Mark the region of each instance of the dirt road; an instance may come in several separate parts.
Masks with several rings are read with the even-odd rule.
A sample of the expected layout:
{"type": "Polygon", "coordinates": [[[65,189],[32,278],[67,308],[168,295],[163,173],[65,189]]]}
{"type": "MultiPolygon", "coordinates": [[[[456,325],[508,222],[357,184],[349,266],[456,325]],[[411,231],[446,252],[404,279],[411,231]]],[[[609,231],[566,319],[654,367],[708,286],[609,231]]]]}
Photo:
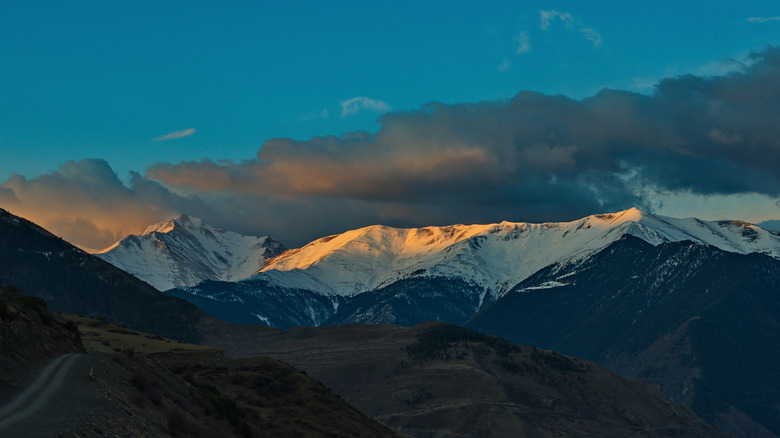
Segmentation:
{"type": "Polygon", "coordinates": [[[54,359],[34,374],[34,379],[14,397],[0,408],[0,436],[31,437],[57,436],[84,413],[93,407],[98,397],[99,386],[89,376],[90,369],[96,364],[97,359],[86,354],[65,354],[54,359]]]}

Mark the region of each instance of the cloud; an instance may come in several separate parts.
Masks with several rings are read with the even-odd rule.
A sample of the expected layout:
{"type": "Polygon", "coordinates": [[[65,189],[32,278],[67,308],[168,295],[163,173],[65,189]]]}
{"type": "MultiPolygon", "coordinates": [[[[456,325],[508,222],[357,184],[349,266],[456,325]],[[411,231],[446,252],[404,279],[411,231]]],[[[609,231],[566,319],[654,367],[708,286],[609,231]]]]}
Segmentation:
{"type": "Polygon", "coordinates": [[[271,235],[290,245],[307,243],[307,239],[343,231],[343,218],[348,217],[355,223],[380,223],[382,219],[373,208],[355,200],[307,199],[260,195],[249,193],[232,193],[226,197],[223,193],[178,193],[158,183],[131,172],[129,186],[122,183],[106,161],[97,159],[64,162],[57,170],[32,180],[16,174],[0,185],[0,207],[33,221],[66,240],[87,249],[98,250],[105,248],[129,234],[141,233],[148,225],[186,213],[202,218],[216,226],[248,234],[271,235]]]}
{"type": "Polygon", "coordinates": [[[586,39],[591,42],[594,49],[598,49],[602,43],[602,37],[597,31],[592,28],[586,26],[579,20],[575,18],[568,12],[561,12],[553,10],[540,10],[540,29],[547,31],[552,23],[557,19],[561,21],[568,30],[577,31],[586,39]]]}
{"type": "Polygon", "coordinates": [[[308,140],[270,139],[261,147],[256,159],[240,163],[207,161],[157,165],[148,170],[150,177],[165,184],[205,192],[229,191],[274,196],[349,199],[376,204],[400,203],[406,213],[423,211],[422,205],[438,205],[438,221],[456,221],[576,217],[589,212],[618,209],[638,204],[653,193],[685,191],[701,195],[748,193],[780,194],[780,129],[773,119],[780,95],[780,52],[774,48],[752,55],[755,62],[744,70],[717,77],[683,76],[661,80],[651,96],[607,89],[590,98],[578,100],[523,91],[510,100],[450,105],[432,103],[417,111],[384,114],[378,134],[354,133],[340,137],[315,137],[308,140]]]}
{"type": "Polygon", "coordinates": [[[368,110],[379,113],[386,112],[391,109],[388,104],[380,100],[376,100],[364,96],[360,97],[355,97],[341,102],[342,112],[342,117],[346,117],[364,110],[368,110]]]}
{"type": "Polygon", "coordinates": [[[242,161],[201,160],[176,163],[159,163],[146,170],[146,177],[133,173],[129,186],[124,186],[105,162],[96,159],[65,163],[57,171],[31,181],[17,175],[0,185],[0,201],[14,212],[22,212],[90,242],[106,241],[182,212],[191,213],[226,229],[273,236],[292,247],[322,236],[376,223],[398,226],[417,226],[510,221],[572,220],[593,213],[622,210],[634,206],[654,209],[671,196],[719,197],[734,195],[760,195],[776,201],[780,195],[780,126],[776,122],[776,109],[780,103],[780,49],[770,48],[752,55],[742,69],[719,76],[684,75],[661,80],[650,95],[606,89],[589,98],[579,100],[524,91],[508,100],[455,104],[431,103],[415,111],[382,114],[378,133],[357,132],[299,140],[280,138],[267,140],[253,158],[242,161]]]}
{"type": "Polygon", "coordinates": [[[567,28],[573,28],[574,24],[574,19],[572,15],[568,13],[563,13],[553,10],[547,11],[539,11],[540,15],[540,30],[547,30],[551,22],[552,21],[557,18],[561,20],[567,28]]]}
{"type": "Polygon", "coordinates": [[[753,23],[762,23],[774,21],[780,21],[780,16],[773,16],[771,17],[751,17],[747,18],[747,21],[753,23]]]}
{"type": "Polygon", "coordinates": [[[579,30],[587,40],[591,42],[594,48],[599,48],[601,45],[602,39],[599,33],[597,33],[594,29],[590,28],[583,27],[579,30]]]}
{"type": "Polygon", "coordinates": [[[31,180],[16,174],[0,185],[6,193],[12,193],[13,197],[0,195],[3,207],[16,214],[32,220],[68,240],[90,248],[99,249],[131,232],[137,232],[145,223],[149,224],[165,218],[176,212],[179,201],[169,192],[157,183],[146,181],[137,174],[131,175],[131,187],[125,187],[105,161],[88,159],[76,162],[70,161],[61,165],[58,170],[31,180]]]}
{"type": "Polygon", "coordinates": [[[154,138],[153,141],[161,141],[173,139],[177,139],[193,135],[197,130],[190,128],[188,129],[172,132],[162,136],[154,138]]]}
{"type": "Polygon", "coordinates": [[[510,58],[505,56],[502,61],[498,66],[498,70],[502,72],[504,72],[508,70],[511,66],[511,62],[510,58]]]}
{"type": "MultiPolygon", "coordinates": [[[[532,49],[530,42],[530,38],[527,32],[524,31],[519,34],[513,37],[514,49],[514,56],[517,56],[525,54],[531,51],[532,49]]],[[[512,63],[510,56],[504,56],[501,63],[496,68],[501,72],[505,72],[511,67],[512,63]]]]}
{"type": "Polygon", "coordinates": [[[713,129],[709,134],[709,137],[714,141],[721,144],[730,146],[737,145],[743,142],[743,139],[738,135],[729,135],[729,134],[717,129],[713,129]]]}
{"type": "Polygon", "coordinates": [[[531,50],[530,40],[527,32],[522,32],[514,38],[515,45],[516,47],[515,54],[518,55],[524,54],[530,52],[531,50]]]}

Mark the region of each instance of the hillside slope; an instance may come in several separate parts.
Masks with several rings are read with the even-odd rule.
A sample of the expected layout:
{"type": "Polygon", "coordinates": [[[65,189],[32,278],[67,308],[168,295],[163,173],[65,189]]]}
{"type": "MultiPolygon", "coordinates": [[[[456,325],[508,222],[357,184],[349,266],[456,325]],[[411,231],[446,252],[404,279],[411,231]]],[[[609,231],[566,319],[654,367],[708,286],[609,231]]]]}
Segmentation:
{"type": "Polygon", "coordinates": [[[620,378],[592,363],[531,347],[523,347],[460,327],[431,323],[410,327],[379,325],[356,325],[294,328],[283,332],[223,332],[204,339],[206,343],[224,348],[229,355],[267,355],[289,363],[322,381],[354,406],[392,426],[419,438],[445,436],[505,437],[510,436],[537,437],[560,436],[575,437],[598,436],[604,437],[647,436],[719,437],[724,435],[699,419],[687,408],[669,401],[657,388],[632,379],[620,378]]]}
{"type": "Polygon", "coordinates": [[[265,357],[237,359],[225,358],[218,350],[178,342],[88,318],[68,315],[69,326],[78,326],[89,354],[63,355],[39,371],[31,367],[33,374],[40,374],[39,378],[27,380],[30,384],[6,405],[0,392],[0,432],[1,436],[70,437],[138,436],[149,437],[204,437],[241,438],[268,436],[283,437],[352,437],[403,438],[406,437],[360,412],[333,394],[320,383],[284,363],[265,357]]]}
{"type": "Polygon", "coordinates": [[[521,343],[550,348],[595,361],[615,371],[658,384],[670,396],[689,405],[705,419],[737,436],[774,436],[780,434],[780,378],[776,370],[780,355],[780,261],[760,254],[741,255],[690,242],[675,242],[654,246],[629,235],[601,252],[577,265],[553,265],[539,272],[519,285],[503,298],[484,308],[468,322],[467,326],[521,343]]]}

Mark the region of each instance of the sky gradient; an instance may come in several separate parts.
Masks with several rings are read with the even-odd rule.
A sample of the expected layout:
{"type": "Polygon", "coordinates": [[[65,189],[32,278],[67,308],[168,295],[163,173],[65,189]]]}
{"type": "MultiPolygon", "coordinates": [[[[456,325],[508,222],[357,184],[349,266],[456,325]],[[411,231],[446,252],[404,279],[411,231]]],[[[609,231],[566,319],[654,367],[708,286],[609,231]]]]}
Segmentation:
{"type": "Polygon", "coordinates": [[[226,229],[275,237],[291,247],[321,236],[371,224],[418,226],[476,222],[572,220],[590,214],[639,207],[661,214],[760,221],[780,218],[780,129],[776,120],[780,94],[780,9],[775,2],[598,2],[501,2],[478,6],[472,2],[283,2],[110,2],[29,1],[0,4],[0,207],[33,220],[78,245],[99,249],[154,222],[188,212],[226,229]]]}

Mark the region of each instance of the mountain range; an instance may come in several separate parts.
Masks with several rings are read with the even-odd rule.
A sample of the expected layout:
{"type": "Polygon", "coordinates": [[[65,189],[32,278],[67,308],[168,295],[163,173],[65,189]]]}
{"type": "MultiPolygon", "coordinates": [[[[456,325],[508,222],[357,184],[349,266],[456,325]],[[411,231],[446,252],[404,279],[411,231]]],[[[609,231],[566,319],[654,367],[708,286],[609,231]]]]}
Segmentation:
{"type": "MultiPolygon", "coordinates": [[[[689,241],[740,254],[757,253],[780,259],[780,234],[741,221],[707,221],[656,216],[634,208],[617,213],[594,215],[573,222],[536,224],[507,222],[485,225],[461,225],[407,229],[373,226],[321,238],[300,248],[282,251],[283,246],[272,239],[244,236],[216,229],[197,219],[185,216],[152,226],[139,236],[129,236],[97,255],[163,290],[172,285],[177,287],[166,293],[191,301],[219,318],[238,323],[259,323],[282,328],[304,325],[340,324],[354,322],[412,325],[429,319],[461,324],[482,308],[502,297],[527,278],[546,267],[575,265],[627,235],[636,237],[654,246],[666,242],[689,241]],[[232,250],[231,242],[242,242],[232,250]]],[[[559,283],[552,281],[535,287],[552,287],[559,283]]]]}
{"type": "Polygon", "coordinates": [[[326,237],[266,259],[254,275],[235,281],[206,280],[193,286],[181,285],[165,293],[188,300],[217,317],[239,323],[258,323],[285,329],[297,326],[324,326],[357,323],[412,325],[429,320],[461,324],[524,344],[548,348],[592,360],[618,373],[657,384],[671,397],[692,407],[697,414],[736,436],[776,437],[780,432],[780,384],[772,366],[780,360],[780,307],[780,234],[745,222],[670,218],[632,209],[616,213],[595,215],[568,223],[509,223],[404,229],[373,226],[326,237]]]}
{"type": "Polygon", "coordinates": [[[668,400],[657,388],[634,379],[620,378],[593,363],[532,347],[524,347],[462,327],[430,323],[409,327],[352,324],[327,328],[304,327],[283,331],[260,325],[232,325],[211,317],[190,303],[159,293],[152,286],[77,248],[28,221],[0,209],[0,328],[3,334],[0,369],[19,371],[0,378],[0,402],[16,391],[26,403],[31,372],[48,361],[54,365],[65,363],[74,377],[52,386],[50,403],[35,399],[24,407],[43,406],[39,417],[25,419],[5,416],[0,428],[9,435],[64,436],[282,436],[399,436],[337,398],[342,397],[390,425],[420,437],[449,436],[616,436],[637,435],[710,437],[724,435],[693,414],[688,408],[668,400]],[[256,356],[261,350],[270,356],[295,363],[305,374],[271,359],[256,356]],[[222,351],[175,342],[188,339],[221,349],[232,358],[223,357],[222,351]],[[335,392],[309,378],[315,374],[335,392]],[[77,357],[70,354],[85,349],[90,353],[77,357]],[[97,321],[73,312],[101,318],[97,321]],[[55,314],[46,308],[71,315],[55,314]]]}

